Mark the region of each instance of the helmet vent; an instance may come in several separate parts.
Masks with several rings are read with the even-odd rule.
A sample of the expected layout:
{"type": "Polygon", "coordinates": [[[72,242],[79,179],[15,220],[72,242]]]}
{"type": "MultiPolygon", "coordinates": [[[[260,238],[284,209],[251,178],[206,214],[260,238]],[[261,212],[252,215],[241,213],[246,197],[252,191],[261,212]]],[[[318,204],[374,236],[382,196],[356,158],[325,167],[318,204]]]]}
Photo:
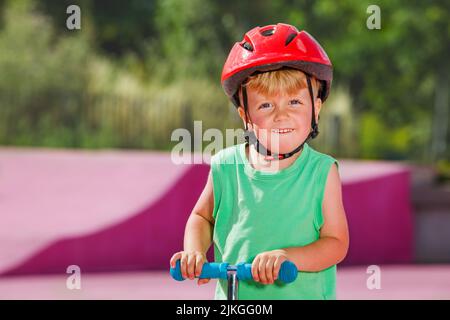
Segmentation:
{"type": "Polygon", "coordinates": [[[275,30],[276,29],[271,28],[273,29],[270,29],[264,30],[260,32],[262,34],[260,35],[266,36],[270,36],[274,34],[275,30]]]}
{"type": "Polygon", "coordinates": [[[297,33],[293,33],[289,34],[287,38],[286,37],[285,46],[287,46],[297,35],[297,33]]]}
{"type": "Polygon", "coordinates": [[[240,45],[247,50],[252,51],[253,51],[253,49],[252,45],[248,42],[244,42],[244,43],[240,45]]]}

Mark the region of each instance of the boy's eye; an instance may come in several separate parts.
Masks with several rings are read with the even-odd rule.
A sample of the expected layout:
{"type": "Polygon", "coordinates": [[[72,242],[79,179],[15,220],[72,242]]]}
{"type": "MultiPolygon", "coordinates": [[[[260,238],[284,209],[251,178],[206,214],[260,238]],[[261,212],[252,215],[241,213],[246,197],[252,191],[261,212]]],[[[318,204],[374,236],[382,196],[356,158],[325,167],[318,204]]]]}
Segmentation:
{"type": "Polygon", "coordinates": [[[290,101],[290,104],[301,104],[301,101],[297,99],[294,99],[290,101]]]}
{"type": "Polygon", "coordinates": [[[268,103],[263,103],[259,108],[259,109],[268,108],[272,105],[268,103]]]}

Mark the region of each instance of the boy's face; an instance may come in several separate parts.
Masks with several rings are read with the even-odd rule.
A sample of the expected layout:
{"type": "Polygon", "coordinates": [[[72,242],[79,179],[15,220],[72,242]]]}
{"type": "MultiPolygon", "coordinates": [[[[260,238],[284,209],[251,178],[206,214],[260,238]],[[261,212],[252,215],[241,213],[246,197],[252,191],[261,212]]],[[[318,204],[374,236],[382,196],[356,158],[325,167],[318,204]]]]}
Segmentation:
{"type": "MultiPolygon", "coordinates": [[[[274,153],[286,153],[292,151],[304,141],[311,131],[311,122],[312,116],[311,99],[307,88],[301,89],[294,94],[280,93],[274,96],[267,96],[251,88],[247,88],[248,108],[249,117],[248,120],[248,126],[249,130],[254,131],[257,138],[263,145],[274,153]],[[278,131],[280,129],[290,129],[285,133],[278,131]]],[[[320,98],[315,98],[315,115],[317,123],[322,103],[320,98]]],[[[243,106],[238,107],[239,114],[245,125],[245,114],[243,106]]],[[[240,96],[242,102],[242,94],[240,96]]]]}

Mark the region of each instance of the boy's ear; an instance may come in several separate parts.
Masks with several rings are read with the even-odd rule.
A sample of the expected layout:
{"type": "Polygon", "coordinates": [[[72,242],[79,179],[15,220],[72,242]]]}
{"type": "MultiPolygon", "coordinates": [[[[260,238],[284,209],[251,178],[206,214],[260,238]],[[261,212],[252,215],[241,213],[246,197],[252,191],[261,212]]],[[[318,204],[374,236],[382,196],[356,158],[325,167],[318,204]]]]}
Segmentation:
{"type": "Polygon", "coordinates": [[[238,107],[238,112],[241,119],[245,122],[245,112],[243,107],[241,106],[238,107]]]}
{"type": "MultiPolygon", "coordinates": [[[[240,107],[239,105],[238,110],[239,115],[243,122],[244,128],[245,126],[246,120],[244,108],[241,105],[240,107]]],[[[248,128],[251,128],[251,123],[249,118],[248,121],[248,128]]]]}
{"type": "Polygon", "coordinates": [[[321,109],[322,105],[322,101],[321,98],[316,98],[315,101],[315,110],[316,122],[318,123],[319,116],[321,109]]]}
{"type": "Polygon", "coordinates": [[[242,120],[244,124],[245,127],[245,122],[246,120],[244,108],[241,106],[238,107],[238,112],[240,117],[242,120]]]}

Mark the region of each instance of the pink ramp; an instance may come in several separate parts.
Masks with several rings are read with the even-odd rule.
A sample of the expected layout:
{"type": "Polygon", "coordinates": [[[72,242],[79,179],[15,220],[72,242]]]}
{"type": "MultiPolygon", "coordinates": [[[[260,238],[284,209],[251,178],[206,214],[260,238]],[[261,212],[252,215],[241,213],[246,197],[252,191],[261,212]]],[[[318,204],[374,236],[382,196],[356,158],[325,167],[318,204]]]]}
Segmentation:
{"type": "Polygon", "coordinates": [[[209,169],[208,165],[173,165],[167,153],[156,153],[103,151],[99,152],[2,149],[0,153],[0,209],[2,220],[0,227],[0,273],[4,275],[42,273],[62,273],[70,265],[78,265],[84,271],[98,271],[166,268],[171,254],[180,248],[187,218],[205,183],[209,169]]]}
{"type": "MultiPolygon", "coordinates": [[[[85,272],[160,269],[167,269],[170,256],[182,248],[185,223],[205,184],[209,168],[207,164],[189,165],[176,165],[171,162],[170,153],[125,151],[93,151],[2,148],[0,152],[0,213],[2,220],[0,227],[0,275],[47,273],[65,273],[68,266],[77,265],[85,272]]],[[[409,200],[409,173],[407,168],[395,164],[382,162],[360,162],[345,160],[340,162],[340,172],[343,182],[344,201],[350,227],[351,241],[350,251],[344,264],[395,263],[411,262],[412,256],[412,221],[409,200]]]]}
{"type": "Polygon", "coordinates": [[[346,265],[365,264],[378,264],[409,263],[413,262],[413,252],[414,248],[413,235],[413,221],[410,197],[410,172],[407,166],[386,162],[364,161],[348,161],[341,161],[340,173],[343,184],[343,199],[349,225],[350,241],[350,246],[348,254],[342,264],[346,265]]]}

